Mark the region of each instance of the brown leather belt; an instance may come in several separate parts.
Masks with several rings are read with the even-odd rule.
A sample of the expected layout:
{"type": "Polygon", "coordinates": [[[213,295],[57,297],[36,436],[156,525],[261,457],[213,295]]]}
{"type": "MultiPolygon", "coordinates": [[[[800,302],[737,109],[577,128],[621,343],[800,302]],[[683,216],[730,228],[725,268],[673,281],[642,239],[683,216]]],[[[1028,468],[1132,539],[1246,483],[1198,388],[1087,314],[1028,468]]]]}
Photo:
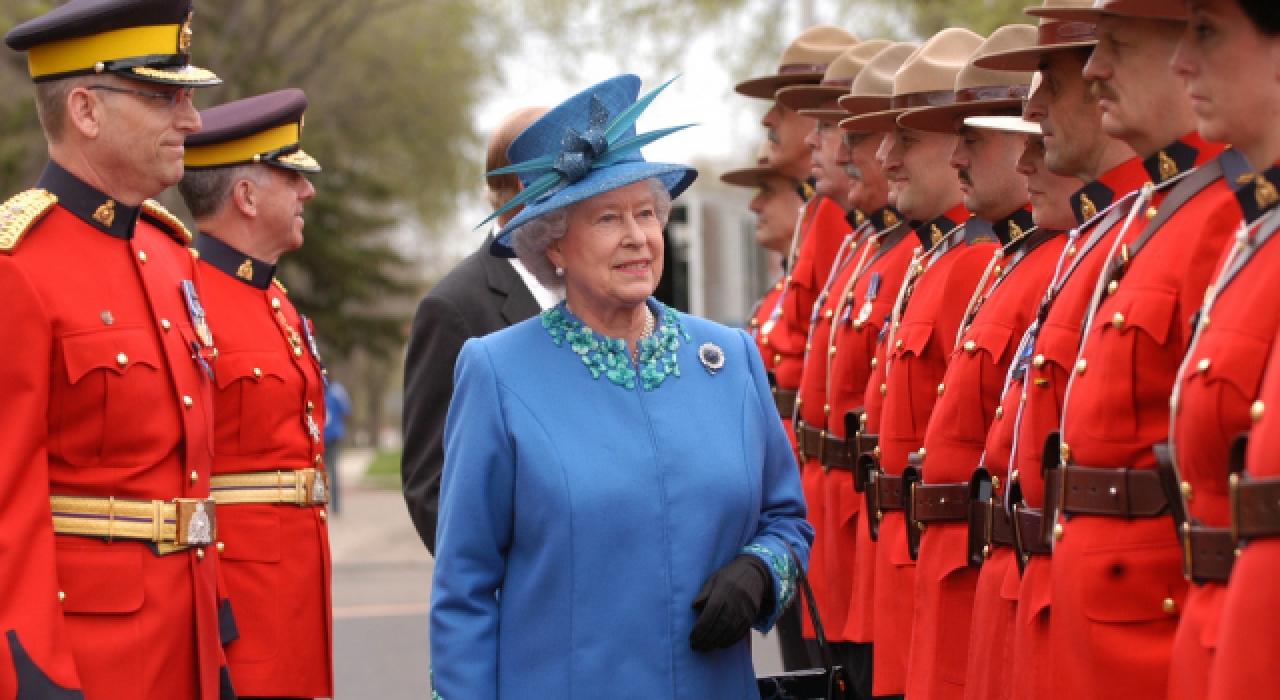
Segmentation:
{"type": "Polygon", "coordinates": [[[1013,522],[1015,526],[1015,545],[1019,551],[1025,555],[1042,555],[1047,556],[1052,554],[1052,550],[1043,537],[1043,512],[1039,509],[1023,507],[1018,507],[1013,522]]]}
{"type": "Polygon", "coordinates": [[[827,435],[822,445],[821,452],[821,461],[824,471],[834,469],[852,472],[855,468],[858,455],[862,452],[858,448],[859,436],[855,435],[851,438],[845,439],[832,435],[827,435]]]}
{"type": "Polygon", "coordinates": [[[1229,487],[1230,507],[1232,519],[1232,532],[1238,538],[1265,537],[1280,535],[1280,478],[1242,479],[1239,474],[1233,473],[1230,477],[1229,487]]]}
{"type": "Polygon", "coordinates": [[[998,499],[985,505],[991,509],[992,515],[991,521],[992,527],[990,543],[997,546],[1010,546],[1014,545],[1015,532],[1012,518],[1004,508],[1002,503],[998,499]]]}
{"type": "Polygon", "coordinates": [[[1236,557],[1236,544],[1230,529],[1184,524],[1182,531],[1182,541],[1184,556],[1184,571],[1189,579],[1196,583],[1217,582],[1226,583],[1230,576],[1236,557]]]}
{"type": "Polygon", "coordinates": [[[913,520],[924,523],[968,520],[970,486],[969,482],[945,484],[929,484],[921,483],[915,484],[912,490],[913,498],[913,520]]]}
{"type": "Polygon", "coordinates": [[[802,465],[811,457],[821,459],[823,452],[823,444],[827,435],[827,431],[807,425],[804,421],[800,421],[795,429],[796,447],[802,465]]]}
{"type": "Polygon", "coordinates": [[[1118,517],[1154,517],[1169,513],[1169,503],[1157,472],[1153,470],[1142,470],[1126,468],[1097,468],[1069,465],[1060,467],[1062,511],[1071,514],[1096,515],[1118,517]]]}
{"type": "Polygon", "coordinates": [[[889,511],[904,511],[905,501],[903,490],[903,480],[901,476],[893,476],[881,473],[875,479],[877,492],[876,496],[878,509],[881,513],[889,511]]]}
{"type": "Polygon", "coordinates": [[[772,390],[777,408],[782,420],[789,421],[795,416],[796,401],[798,396],[798,390],[783,389],[775,386],[772,390]]]}

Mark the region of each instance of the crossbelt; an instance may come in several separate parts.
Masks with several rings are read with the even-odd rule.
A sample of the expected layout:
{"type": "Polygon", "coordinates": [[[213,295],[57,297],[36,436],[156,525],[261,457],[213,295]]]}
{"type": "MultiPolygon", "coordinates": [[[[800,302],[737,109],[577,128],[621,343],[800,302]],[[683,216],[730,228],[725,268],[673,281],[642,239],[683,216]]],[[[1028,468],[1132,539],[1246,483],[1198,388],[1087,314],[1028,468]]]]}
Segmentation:
{"type": "Polygon", "coordinates": [[[308,468],[300,470],[285,470],[216,474],[211,476],[210,485],[211,496],[221,505],[252,504],[287,504],[301,506],[320,506],[329,503],[329,489],[326,472],[322,469],[308,468]]]}
{"type": "Polygon", "coordinates": [[[50,500],[55,534],[63,534],[143,541],[156,543],[158,552],[164,554],[192,547],[212,544],[217,535],[216,520],[216,504],[213,500],[193,499],[175,499],[171,501],[123,499],[111,497],[96,497],[51,495],[50,500]]]}

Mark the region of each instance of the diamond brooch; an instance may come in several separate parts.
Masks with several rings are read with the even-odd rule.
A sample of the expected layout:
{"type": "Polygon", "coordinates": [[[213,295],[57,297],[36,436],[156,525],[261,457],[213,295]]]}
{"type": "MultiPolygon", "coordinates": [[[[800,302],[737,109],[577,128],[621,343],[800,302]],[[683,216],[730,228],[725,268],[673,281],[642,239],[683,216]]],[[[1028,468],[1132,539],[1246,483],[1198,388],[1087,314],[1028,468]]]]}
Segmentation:
{"type": "Polygon", "coordinates": [[[725,357],[722,349],[712,343],[705,343],[699,348],[698,355],[701,362],[708,372],[713,376],[725,365],[725,357]]]}

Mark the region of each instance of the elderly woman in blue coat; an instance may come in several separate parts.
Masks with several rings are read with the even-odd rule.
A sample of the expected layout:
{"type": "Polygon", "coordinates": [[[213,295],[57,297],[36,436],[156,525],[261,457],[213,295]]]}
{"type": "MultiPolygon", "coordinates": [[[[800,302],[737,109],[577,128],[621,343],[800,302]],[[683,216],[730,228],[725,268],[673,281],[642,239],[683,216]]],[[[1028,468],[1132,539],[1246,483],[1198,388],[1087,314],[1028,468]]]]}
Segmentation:
{"type": "Polygon", "coordinates": [[[676,312],[651,298],[663,267],[663,231],[672,201],[697,175],[691,167],[645,162],[637,149],[674,129],[636,136],[633,122],[661,88],[637,102],[640,80],[627,74],[594,86],[553,109],[519,136],[507,152],[527,189],[512,205],[525,207],[495,238],[492,254],[518,257],[544,284],[565,289],[565,301],[536,318],[465,344],[458,360],[446,434],[430,629],[434,696],[447,700],[653,698],[700,700],[759,698],[747,638],[751,626],[766,632],[795,593],[795,555],[804,566],[811,537],[796,466],[759,357],[746,333],[676,312]]]}

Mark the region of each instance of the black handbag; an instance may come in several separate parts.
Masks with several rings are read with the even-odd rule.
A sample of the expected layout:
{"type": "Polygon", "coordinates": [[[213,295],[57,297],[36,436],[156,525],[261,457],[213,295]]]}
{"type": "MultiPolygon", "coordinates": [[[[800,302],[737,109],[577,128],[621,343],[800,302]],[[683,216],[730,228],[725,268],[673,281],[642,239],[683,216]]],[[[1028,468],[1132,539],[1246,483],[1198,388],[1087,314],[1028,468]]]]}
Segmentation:
{"type": "Polygon", "coordinates": [[[799,584],[810,615],[824,667],[790,672],[756,679],[762,700],[852,700],[852,686],[844,668],[834,664],[825,637],[819,613],[803,567],[789,545],[789,553],[796,568],[799,584]]]}

